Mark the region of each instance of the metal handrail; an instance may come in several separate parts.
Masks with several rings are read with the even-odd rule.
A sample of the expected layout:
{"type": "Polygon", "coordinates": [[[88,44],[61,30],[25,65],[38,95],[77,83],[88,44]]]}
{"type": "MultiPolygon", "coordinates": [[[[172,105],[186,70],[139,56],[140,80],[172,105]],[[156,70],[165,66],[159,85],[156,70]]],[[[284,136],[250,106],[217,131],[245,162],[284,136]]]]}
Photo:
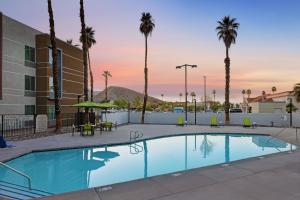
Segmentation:
{"type": "Polygon", "coordinates": [[[1,162],[0,161],[0,165],[1,165],[7,168],[20,175],[24,177],[28,180],[28,186],[29,190],[32,190],[31,183],[31,178],[27,175],[9,166],[1,162]]]}

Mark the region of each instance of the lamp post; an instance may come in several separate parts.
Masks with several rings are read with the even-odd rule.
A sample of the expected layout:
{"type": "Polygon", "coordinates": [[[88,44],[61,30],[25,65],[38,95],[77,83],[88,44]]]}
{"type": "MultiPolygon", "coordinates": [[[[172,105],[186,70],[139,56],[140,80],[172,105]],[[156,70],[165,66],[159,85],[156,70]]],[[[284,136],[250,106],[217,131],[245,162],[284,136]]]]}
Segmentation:
{"type": "Polygon", "coordinates": [[[197,122],[197,112],[196,107],[197,109],[196,105],[197,101],[196,103],[196,99],[197,98],[193,99],[194,103],[194,105],[195,113],[194,111],[195,117],[194,115],[195,119],[194,122],[196,126],[197,122]]]}
{"type": "Polygon", "coordinates": [[[185,123],[187,123],[187,67],[196,68],[197,66],[198,65],[194,65],[184,64],[185,65],[177,66],[176,65],[176,69],[179,69],[184,68],[185,72],[185,123]]]}
{"type": "Polygon", "coordinates": [[[293,106],[292,102],[293,104],[292,97],[289,97],[289,101],[290,107],[289,105],[290,119],[290,127],[292,127],[293,123],[293,122],[292,116],[293,118],[292,114],[293,110],[293,106]]]}
{"type": "Polygon", "coordinates": [[[206,98],[206,76],[203,76],[204,82],[204,112],[206,112],[207,108],[207,104],[206,101],[207,103],[206,98]]]}

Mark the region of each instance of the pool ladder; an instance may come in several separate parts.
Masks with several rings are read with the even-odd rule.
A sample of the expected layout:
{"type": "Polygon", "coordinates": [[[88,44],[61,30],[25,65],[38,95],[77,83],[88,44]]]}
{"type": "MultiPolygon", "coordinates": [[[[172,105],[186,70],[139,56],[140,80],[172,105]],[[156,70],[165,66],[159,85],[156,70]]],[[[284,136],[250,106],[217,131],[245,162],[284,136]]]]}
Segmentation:
{"type": "Polygon", "coordinates": [[[143,152],[143,147],[141,145],[137,144],[136,140],[139,139],[143,137],[143,133],[141,133],[137,131],[130,131],[130,136],[129,140],[130,144],[129,146],[131,155],[132,154],[138,154],[142,152],[143,152]]]}
{"type": "Polygon", "coordinates": [[[8,165],[1,162],[0,161],[0,165],[1,165],[10,170],[16,173],[17,174],[21,175],[22,176],[27,179],[28,183],[28,189],[30,190],[32,189],[31,185],[32,187],[31,182],[31,178],[27,175],[13,168],[8,165]]]}

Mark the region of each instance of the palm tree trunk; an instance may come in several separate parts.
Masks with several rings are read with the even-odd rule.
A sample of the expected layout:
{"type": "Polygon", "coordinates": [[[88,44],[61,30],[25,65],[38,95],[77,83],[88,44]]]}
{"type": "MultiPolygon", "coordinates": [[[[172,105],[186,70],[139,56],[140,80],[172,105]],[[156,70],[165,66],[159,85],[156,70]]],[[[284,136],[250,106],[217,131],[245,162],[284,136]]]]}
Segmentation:
{"type": "Polygon", "coordinates": [[[145,36],[145,62],[144,75],[145,81],[144,96],[142,112],[141,123],[144,124],[145,118],[145,113],[146,107],[148,96],[148,90],[147,92],[148,86],[148,76],[147,59],[148,47],[147,40],[147,36],[145,36]]]}
{"type": "Polygon", "coordinates": [[[225,123],[227,126],[230,122],[229,111],[230,106],[229,102],[230,84],[230,59],[228,55],[228,47],[226,47],[226,57],[224,61],[225,63],[225,78],[226,82],[225,87],[225,123]]]}
{"type": "Polygon", "coordinates": [[[54,24],[54,20],[52,7],[51,0],[48,0],[48,11],[49,15],[50,33],[50,38],[52,49],[52,65],[53,71],[52,69],[53,75],[53,84],[54,88],[55,106],[55,110],[56,124],[56,128],[55,130],[56,132],[60,130],[62,124],[61,119],[60,101],[59,96],[58,79],[58,75],[57,56],[57,49],[55,35],[54,24]]]}
{"type": "Polygon", "coordinates": [[[105,78],[105,100],[107,103],[108,97],[107,89],[108,85],[108,75],[106,75],[105,78]]]}
{"type": "Polygon", "coordinates": [[[91,94],[90,97],[91,95],[91,100],[93,103],[93,76],[90,60],[90,56],[89,51],[88,49],[87,53],[89,65],[90,79],[91,94]]]}
{"type": "MultiPolygon", "coordinates": [[[[82,43],[83,60],[84,72],[84,100],[87,101],[88,101],[88,75],[87,58],[87,41],[85,29],[86,29],[84,15],[84,9],[83,0],[80,0],[80,15],[81,25],[82,43]]],[[[88,116],[88,108],[86,108],[85,111],[85,119],[87,122],[88,116]]]]}

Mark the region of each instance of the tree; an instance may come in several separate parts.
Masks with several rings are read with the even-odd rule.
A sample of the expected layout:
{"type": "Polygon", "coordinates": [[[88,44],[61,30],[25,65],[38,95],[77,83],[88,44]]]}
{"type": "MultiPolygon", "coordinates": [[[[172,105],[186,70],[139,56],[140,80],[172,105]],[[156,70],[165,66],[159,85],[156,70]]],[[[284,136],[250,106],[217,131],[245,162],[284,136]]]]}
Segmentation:
{"type": "Polygon", "coordinates": [[[180,91],[179,95],[180,97],[180,101],[181,103],[181,99],[183,95],[180,91]]]}
{"type": "Polygon", "coordinates": [[[210,107],[213,112],[216,112],[220,110],[221,108],[222,110],[222,104],[219,102],[213,102],[215,103],[210,106],[212,107],[210,107]]]}
{"type": "MultiPolygon", "coordinates": [[[[91,47],[95,44],[96,44],[96,41],[94,36],[95,34],[95,29],[94,31],[92,27],[88,27],[88,25],[85,30],[86,39],[87,49],[87,54],[89,69],[90,75],[90,79],[91,95],[91,101],[93,101],[93,75],[91,66],[90,57],[89,51],[91,47]]],[[[81,34],[80,38],[80,42],[83,42],[83,39],[81,34]]]]}
{"type": "Polygon", "coordinates": [[[78,44],[73,44],[73,39],[67,39],[66,42],[67,43],[76,47],[80,47],[79,46],[78,44]]]}
{"type": "Polygon", "coordinates": [[[109,100],[108,99],[107,89],[108,85],[108,77],[112,77],[112,76],[110,72],[106,70],[107,71],[104,71],[102,75],[105,79],[105,101],[109,100]]]}
{"type": "Polygon", "coordinates": [[[296,83],[298,84],[295,84],[293,91],[295,97],[297,102],[300,102],[300,83],[296,83]]]}
{"type": "Polygon", "coordinates": [[[164,94],[161,94],[162,100],[163,101],[164,94]]]}
{"type": "Polygon", "coordinates": [[[298,109],[293,103],[289,102],[286,106],[286,112],[289,113],[290,113],[291,109],[293,111],[291,112],[296,112],[298,109]]]}
{"type": "Polygon", "coordinates": [[[195,92],[191,92],[191,94],[190,94],[192,98],[192,102],[195,98],[196,96],[196,93],[195,92]]]}
{"type": "Polygon", "coordinates": [[[252,92],[250,89],[247,89],[247,90],[246,92],[248,97],[249,99],[252,92]]]}
{"type": "Polygon", "coordinates": [[[129,102],[122,98],[120,98],[115,100],[114,101],[114,105],[115,105],[119,108],[126,109],[124,108],[128,108],[128,106],[129,102]]]}
{"type": "Polygon", "coordinates": [[[274,94],[277,90],[277,89],[274,85],[272,88],[272,93],[274,94]]]}
{"type": "Polygon", "coordinates": [[[216,91],[217,90],[214,90],[212,92],[214,101],[215,103],[216,91]]]}
{"type": "MultiPolygon", "coordinates": [[[[85,21],[84,9],[83,0],[80,0],[80,12],[81,28],[82,46],[83,59],[84,77],[84,100],[87,101],[88,101],[88,74],[87,57],[87,42],[85,21]]],[[[85,118],[88,119],[88,110],[86,107],[85,112],[85,118]]]]}
{"type": "Polygon", "coordinates": [[[229,124],[230,120],[229,114],[229,110],[230,104],[229,105],[230,85],[230,65],[229,50],[232,44],[236,43],[237,31],[238,29],[240,24],[236,22],[236,18],[230,18],[230,16],[225,16],[222,20],[217,22],[218,24],[217,28],[216,29],[219,40],[223,40],[224,43],[226,48],[226,57],[224,61],[225,65],[225,77],[226,81],[225,88],[225,124],[229,124]]]}
{"type": "Polygon", "coordinates": [[[136,96],[133,101],[133,105],[138,111],[142,106],[142,102],[139,96],[136,96]]]}
{"type": "Polygon", "coordinates": [[[52,49],[52,69],[53,77],[54,97],[55,109],[56,125],[56,129],[54,130],[59,131],[60,129],[62,124],[61,117],[60,100],[58,82],[58,75],[57,56],[57,48],[55,35],[54,20],[52,6],[51,0],[48,0],[48,12],[49,16],[50,34],[50,38],[52,49]]]}
{"type": "Polygon", "coordinates": [[[144,75],[145,81],[144,94],[144,98],[142,112],[141,123],[144,124],[146,105],[147,105],[148,93],[148,70],[147,66],[148,42],[148,38],[152,33],[155,26],[153,19],[150,13],[144,13],[146,12],[142,13],[142,16],[140,20],[141,22],[139,30],[145,37],[145,60],[144,75]]]}

